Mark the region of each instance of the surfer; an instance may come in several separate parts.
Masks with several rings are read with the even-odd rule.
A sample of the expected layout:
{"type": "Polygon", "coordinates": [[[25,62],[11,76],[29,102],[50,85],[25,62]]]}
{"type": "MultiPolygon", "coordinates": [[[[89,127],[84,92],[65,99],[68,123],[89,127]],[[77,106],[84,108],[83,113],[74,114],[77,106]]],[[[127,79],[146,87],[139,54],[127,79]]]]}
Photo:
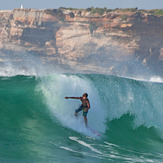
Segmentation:
{"type": "Polygon", "coordinates": [[[88,98],[88,94],[86,93],[84,93],[82,97],[65,97],[65,99],[77,99],[81,100],[82,104],[79,108],[75,110],[75,116],[77,116],[78,112],[81,112],[79,111],[83,110],[83,114],[86,127],[87,127],[87,116],[88,110],[90,107],[89,99],[88,98]]]}

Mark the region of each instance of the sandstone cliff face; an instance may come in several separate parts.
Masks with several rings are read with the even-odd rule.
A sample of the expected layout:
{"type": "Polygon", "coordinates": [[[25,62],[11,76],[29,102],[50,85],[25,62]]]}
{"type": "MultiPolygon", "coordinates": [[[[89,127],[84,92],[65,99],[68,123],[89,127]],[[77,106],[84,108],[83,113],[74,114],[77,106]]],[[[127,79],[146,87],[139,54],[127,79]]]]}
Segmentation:
{"type": "MultiPolygon", "coordinates": [[[[25,52],[29,52],[40,55],[43,63],[54,61],[58,64],[63,65],[71,70],[75,70],[78,72],[88,71],[86,72],[97,72],[122,75],[131,74],[135,72],[139,73],[140,67],[145,69],[148,71],[158,75],[163,76],[163,16],[155,16],[139,12],[130,13],[111,12],[101,16],[97,14],[92,15],[88,12],[84,11],[54,10],[45,10],[23,9],[16,9],[13,11],[0,11],[0,48],[2,53],[6,53],[3,51],[11,51],[12,53],[24,51],[25,52]]],[[[3,62],[4,55],[0,58],[3,62]]]]}

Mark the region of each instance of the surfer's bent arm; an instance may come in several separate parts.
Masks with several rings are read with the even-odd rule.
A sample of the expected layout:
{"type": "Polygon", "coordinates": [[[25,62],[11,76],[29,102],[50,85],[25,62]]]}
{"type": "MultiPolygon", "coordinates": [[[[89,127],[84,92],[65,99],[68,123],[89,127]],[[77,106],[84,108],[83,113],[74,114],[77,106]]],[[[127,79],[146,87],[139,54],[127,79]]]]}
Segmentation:
{"type": "Polygon", "coordinates": [[[81,99],[81,97],[65,97],[65,99],[81,99]]]}
{"type": "Polygon", "coordinates": [[[86,101],[87,105],[86,109],[88,110],[91,106],[90,105],[89,100],[86,101]]]}
{"type": "Polygon", "coordinates": [[[90,105],[89,100],[86,101],[87,105],[87,109],[91,108],[90,107],[90,105]]]}

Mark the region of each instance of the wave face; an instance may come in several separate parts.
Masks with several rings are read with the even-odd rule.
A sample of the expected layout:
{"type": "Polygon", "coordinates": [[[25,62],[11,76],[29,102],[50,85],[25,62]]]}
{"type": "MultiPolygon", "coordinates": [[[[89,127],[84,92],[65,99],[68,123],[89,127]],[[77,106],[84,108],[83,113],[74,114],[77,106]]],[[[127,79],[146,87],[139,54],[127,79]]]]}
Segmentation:
{"type": "Polygon", "coordinates": [[[0,158],[1,162],[37,162],[41,161],[56,162],[162,162],[163,160],[163,99],[163,83],[145,82],[105,75],[89,74],[54,74],[41,77],[29,76],[0,77],[0,106],[1,110],[0,119],[0,158]],[[91,108],[88,113],[88,123],[89,127],[99,132],[101,136],[98,136],[85,127],[82,113],[79,113],[78,119],[74,115],[74,110],[79,107],[80,101],[71,99],[67,100],[64,99],[65,96],[81,96],[84,92],[88,92],[91,105],[91,108]]]}

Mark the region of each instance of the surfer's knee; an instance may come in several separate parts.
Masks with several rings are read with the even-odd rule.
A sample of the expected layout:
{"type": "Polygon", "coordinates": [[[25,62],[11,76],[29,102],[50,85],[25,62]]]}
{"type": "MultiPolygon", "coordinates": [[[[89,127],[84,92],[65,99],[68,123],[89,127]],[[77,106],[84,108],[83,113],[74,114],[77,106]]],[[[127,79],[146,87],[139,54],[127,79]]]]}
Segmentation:
{"type": "Polygon", "coordinates": [[[86,117],[88,112],[87,110],[87,112],[83,112],[83,116],[86,117]]]}

